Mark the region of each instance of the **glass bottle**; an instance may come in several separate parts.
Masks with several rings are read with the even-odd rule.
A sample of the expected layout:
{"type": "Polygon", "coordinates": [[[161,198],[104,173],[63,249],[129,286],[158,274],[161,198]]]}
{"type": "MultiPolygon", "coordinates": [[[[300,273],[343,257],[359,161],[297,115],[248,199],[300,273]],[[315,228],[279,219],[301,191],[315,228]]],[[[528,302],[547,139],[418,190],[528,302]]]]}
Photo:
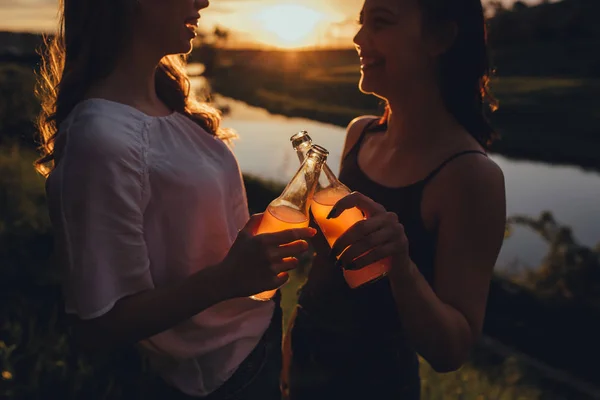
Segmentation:
{"type": "MultiPolygon", "coordinates": [[[[312,197],[320,175],[322,167],[327,158],[328,151],[320,146],[313,146],[306,154],[306,156],[301,166],[280,196],[271,202],[264,214],[261,222],[257,230],[257,234],[268,233],[272,233],[289,229],[307,227],[309,226],[309,213],[310,201],[312,197]]],[[[267,291],[251,296],[252,299],[260,301],[268,301],[276,294],[276,289],[267,291]]]]}
{"type": "MultiPolygon", "coordinates": [[[[354,208],[346,210],[336,218],[330,219],[326,218],[333,207],[340,199],[351,193],[350,189],[341,183],[325,163],[322,168],[322,172],[313,196],[311,204],[311,210],[315,220],[319,226],[330,246],[345,232],[356,223],[364,219],[364,215],[358,208],[354,208]]],[[[374,263],[357,270],[343,270],[344,277],[349,287],[356,288],[384,277],[389,271],[392,261],[388,258],[374,263]]],[[[301,131],[290,138],[292,144],[301,162],[307,152],[313,146],[311,138],[306,131],[301,131]]]]}
{"type": "MultiPolygon", "coordinates": [[[[291,137],[290,140],[295,151],[301,164],[304,160],[308,152],[313,145],[312,140],[307,131],[300,131],[291,137]]],[[[334,175],[325,161],[322,168],[322,173],[319,178],[315,191],[315,193],[319,191],[323,185],[327,185],[325,176],[330,175],[334,175]]]]}

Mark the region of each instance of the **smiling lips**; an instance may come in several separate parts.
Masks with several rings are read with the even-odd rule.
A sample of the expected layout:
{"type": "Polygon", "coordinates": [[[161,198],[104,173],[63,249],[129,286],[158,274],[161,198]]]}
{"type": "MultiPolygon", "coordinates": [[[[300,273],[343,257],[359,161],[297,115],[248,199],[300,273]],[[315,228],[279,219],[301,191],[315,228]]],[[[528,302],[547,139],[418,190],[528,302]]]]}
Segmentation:
{"type": "Polygon", "coordinates": [[[198,16],[191,17],[185,20],[185,25],[194,35],[195,36],[196,35],[196,31],[198,27],[199,23],[200,15],[196,15],[198,16]]]}
{"type": "Polygon", "coordinates": [[[367,56],[365,55],[360,57],[361,69],[363,70],[367,70],[372,68],[381,66],[385,64],[385,60],[383,58],[372,56],[367,56]]]}

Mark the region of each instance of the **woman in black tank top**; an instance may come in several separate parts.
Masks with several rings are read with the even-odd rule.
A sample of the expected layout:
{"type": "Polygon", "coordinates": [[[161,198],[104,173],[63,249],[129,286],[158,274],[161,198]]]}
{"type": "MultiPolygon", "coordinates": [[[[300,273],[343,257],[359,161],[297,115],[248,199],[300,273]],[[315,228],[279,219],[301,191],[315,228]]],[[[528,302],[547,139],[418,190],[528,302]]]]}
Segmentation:
{"type": "Polygon", "coordinates": [[[481,331],[490,278],[503,240],[505,220],[505,197],[502,171],[486,156],[485,150],[494,135],[483,114],[489,72],[481,0],[366,0],[360,15],[361,28],[354,40],[361,57],[360,90],[387,100],[386,114],[381,118],[363,117],[355,119],[349,126],[339,179],[354,192],[337,203],[330,215],[335,218],[346,208],[359,207],[369,218],[352,226],[330,249],[321,234],[315,241],[317,255],[301,293],[284,345],[284,392],[293,400],[318,399],[419,399],[420,393],[418,353],[438,371],[450,371],[462,366],[481,331]],[[355,289],[348,288],[341,268],[356,269],[391,256],[392,266],[387,277],[355,289]]]}

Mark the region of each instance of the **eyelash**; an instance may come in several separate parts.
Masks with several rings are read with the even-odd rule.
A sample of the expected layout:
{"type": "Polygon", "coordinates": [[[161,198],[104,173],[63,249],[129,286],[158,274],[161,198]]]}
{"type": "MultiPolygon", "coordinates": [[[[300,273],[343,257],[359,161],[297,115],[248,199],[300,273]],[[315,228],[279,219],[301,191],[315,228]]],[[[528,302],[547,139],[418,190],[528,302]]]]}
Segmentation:
{"type": "MultiPolygon", "coordinates": [[[[388,23],[387,21],[380,18],[376,18],[372,20],[370,24],[376,27],[384,25],[388,23]]],[[[360,26],[364,25],[364,19],[359,17],[356,21],[356,23],[360,26]]]]}

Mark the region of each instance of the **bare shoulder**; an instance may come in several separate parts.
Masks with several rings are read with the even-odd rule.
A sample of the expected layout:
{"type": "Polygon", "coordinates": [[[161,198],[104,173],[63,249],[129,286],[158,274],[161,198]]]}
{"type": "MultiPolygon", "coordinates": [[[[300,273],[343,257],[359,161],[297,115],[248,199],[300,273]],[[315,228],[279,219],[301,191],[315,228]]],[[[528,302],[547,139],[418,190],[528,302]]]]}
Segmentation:
{"type": "Polygon", "coordinates": [[[490,207],[503,209],[505,206],[505,180],[503,172],[499,165],[489,158],[482,154],[475,153],[464,155],[450,162],[436,177],[432,185],[437,194],[443,194],[444,203],[449,204],[454,200],[465,205],[473,203],[486,202],[490,207]]]}
{"type": "Polygon", "coordinates": [[[499,187],[504,188],[504,175],[502,170],[498,164],[488,157],[475,153],[470,156],[464,156],[464,160],[457,160],[456,166],[449,171],[452,175],[464,185],[468,186],[487,187],[499,187]]]}
{"type": "Polygon", "coordinates": [[[357,142],[361,134],[364,130],[368,124],[374,120],[381,118],[374,115],[366,115],[354,118],[348,125],[346,131],[346,136],[343,153],[343,158],[357,142]]]}

